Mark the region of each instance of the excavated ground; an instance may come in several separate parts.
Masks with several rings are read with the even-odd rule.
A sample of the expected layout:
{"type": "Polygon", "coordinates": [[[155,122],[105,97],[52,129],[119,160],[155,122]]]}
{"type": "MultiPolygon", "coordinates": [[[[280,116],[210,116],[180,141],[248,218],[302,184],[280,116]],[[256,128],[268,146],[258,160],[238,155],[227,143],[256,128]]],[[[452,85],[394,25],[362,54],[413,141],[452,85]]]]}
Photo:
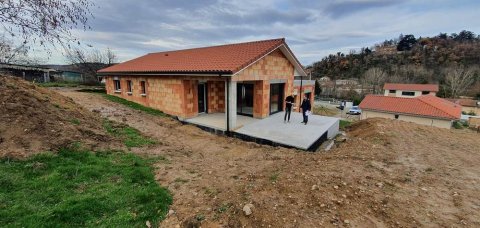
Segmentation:
{"type": "Polygon", "coordinates": [[[480,134],[466,130],[445,130],[398,121],[379,119],[362,120],[351,126],[347,133],[349,139],[329,152],[308,153],[290,149],[270,147],[214,135],[205,132],[193,126],[184,125],[172,119],[149,115],[106,100],[99,94],[77,92],[71,89],[57,90],[86,108],[110,119],[123,122],[158,140],[160,144],[146,149],[137,149],[136,153],[162,157],[156,165],[156,177],[161,186],[167,186],[174,196],[173,211],[160,226],[165,227],[321,227],[339,226],[376,227],[410,227],[415,226],[440,227],[480,227],[480,142],[480,134]],[[252,215],[246,216],[242,208],[251,203],[252,215]]]}

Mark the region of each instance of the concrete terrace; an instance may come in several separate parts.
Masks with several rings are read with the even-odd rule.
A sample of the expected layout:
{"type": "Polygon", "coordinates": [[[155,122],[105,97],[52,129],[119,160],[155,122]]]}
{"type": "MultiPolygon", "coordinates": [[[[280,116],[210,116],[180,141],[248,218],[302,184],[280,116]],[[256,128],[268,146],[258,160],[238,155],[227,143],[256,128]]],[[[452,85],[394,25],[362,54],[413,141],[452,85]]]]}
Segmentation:
{"type": "MultiPolygon", "coordinates": [[[[292,112],[290,122],[285,124],[283,120],[284,112],[280,112],[263,119],[256,119],[244,116],[237,116],[238,128],[232,132],[232,136],[249,141],[253,141],[262,144],[276,145],[288,147],[292,147],[304,150],[316,150],[321,143],[326,140],[334,137],[338,133],[339,125],[339,119],[337,118],[315,115],[309,116],[309,121],[307,125],[301,123],[303,119],[302,114],[297,112],[292,112]]],[[[205,127],[209,130],[218,130],[225,133],[225,122],[224,118],[225,114],[220,113],[209,114],[201,115],[197,117],[185,120],[185,122],[200,126],[205,129],[205,127]]]]}

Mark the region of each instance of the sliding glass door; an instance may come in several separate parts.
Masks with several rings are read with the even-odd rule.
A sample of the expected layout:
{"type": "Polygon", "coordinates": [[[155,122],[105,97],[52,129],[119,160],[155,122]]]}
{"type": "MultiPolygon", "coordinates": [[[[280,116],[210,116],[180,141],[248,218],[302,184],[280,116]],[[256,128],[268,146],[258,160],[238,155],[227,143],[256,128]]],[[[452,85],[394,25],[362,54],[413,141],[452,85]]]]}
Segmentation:
{"type": "Polygon", "coordinates": [[[284,87],[285,83],[281,83],[277,84],[271,84],[270,87],[270,114],[273,114],[278,112],[283,111],[283,105],[284,87]]]}
{"type": "Polygon", "coordinates": [[[238,83],[237,86],[237,113],[242,115],[253,116],[253,106],[254,88],[254,84],[244,83],[238,83]]]}
{"type": "Polygon", "coordinates": [[[202,83],[198,84],[198,113],[206,113],[207,111],[207,95],[206,84],[202,83]]]}

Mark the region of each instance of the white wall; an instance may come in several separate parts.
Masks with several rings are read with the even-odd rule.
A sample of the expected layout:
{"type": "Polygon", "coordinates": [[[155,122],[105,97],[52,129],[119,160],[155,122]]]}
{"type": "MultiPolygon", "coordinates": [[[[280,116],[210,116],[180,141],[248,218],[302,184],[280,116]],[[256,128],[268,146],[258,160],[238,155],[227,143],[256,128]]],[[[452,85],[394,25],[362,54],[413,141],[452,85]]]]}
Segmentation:
{"type": "MultiPolygon", "coordinates": [[[[442,128],[450,129],[452,124],[452,121],[448,120],[437,119],[424,117],[410,116],[408,115],[398,114],[398,120],[406,121],[407,122],[411,122],[423,125],[432,126],[442,128]]],[[[371,111],[362,110],[361,119],[373,118],[378,117],[378,118],[395,119],[395,114],[391,113],[386,113],[371,111]]]]}
{"type": "MultiPolygon", "coordinates": [[[[396,90],[396,92],[394,93],[389,93],[389,90],[385,90],[384,93],[385,96],[391,96],[407,98],[412,98],[417,97],[422,95],[422,91],[403,90],[396,90]],[[408,92],[413,92],[415,93],[414,96],[406,96],[402,95],[402,93],[403,91],[408,92]]],[[[435,92],[431,92],[428,94],[432,95],[436,95],[436,93],[435,92]]]]}

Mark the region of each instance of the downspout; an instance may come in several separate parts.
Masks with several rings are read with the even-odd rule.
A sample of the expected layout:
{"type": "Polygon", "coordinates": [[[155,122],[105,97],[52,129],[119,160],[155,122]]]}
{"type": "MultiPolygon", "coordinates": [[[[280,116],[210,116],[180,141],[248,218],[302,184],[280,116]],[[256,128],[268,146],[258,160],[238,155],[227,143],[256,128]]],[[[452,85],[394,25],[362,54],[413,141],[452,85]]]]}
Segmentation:
{"type": "Polygon", "coordinates": [[[230,86],[230,77],[227,77],[226,82],[227,89],[227,93],[225,97],[226,97],[226,116],[227,114],[226,123],[226,128],[227,134],[230,130],[229,118],[230,112],[229,104],[230,92],[229,88],[230,86]]]}
{"type": "Polygon", "coordinates": [[[300,76],[301,81],[300,86],[300,100],[299,113],[300,111],[301,113],[300,108],[303,102],[303,95],[302,91],[303,81],[303,76],[300,76]]]}

